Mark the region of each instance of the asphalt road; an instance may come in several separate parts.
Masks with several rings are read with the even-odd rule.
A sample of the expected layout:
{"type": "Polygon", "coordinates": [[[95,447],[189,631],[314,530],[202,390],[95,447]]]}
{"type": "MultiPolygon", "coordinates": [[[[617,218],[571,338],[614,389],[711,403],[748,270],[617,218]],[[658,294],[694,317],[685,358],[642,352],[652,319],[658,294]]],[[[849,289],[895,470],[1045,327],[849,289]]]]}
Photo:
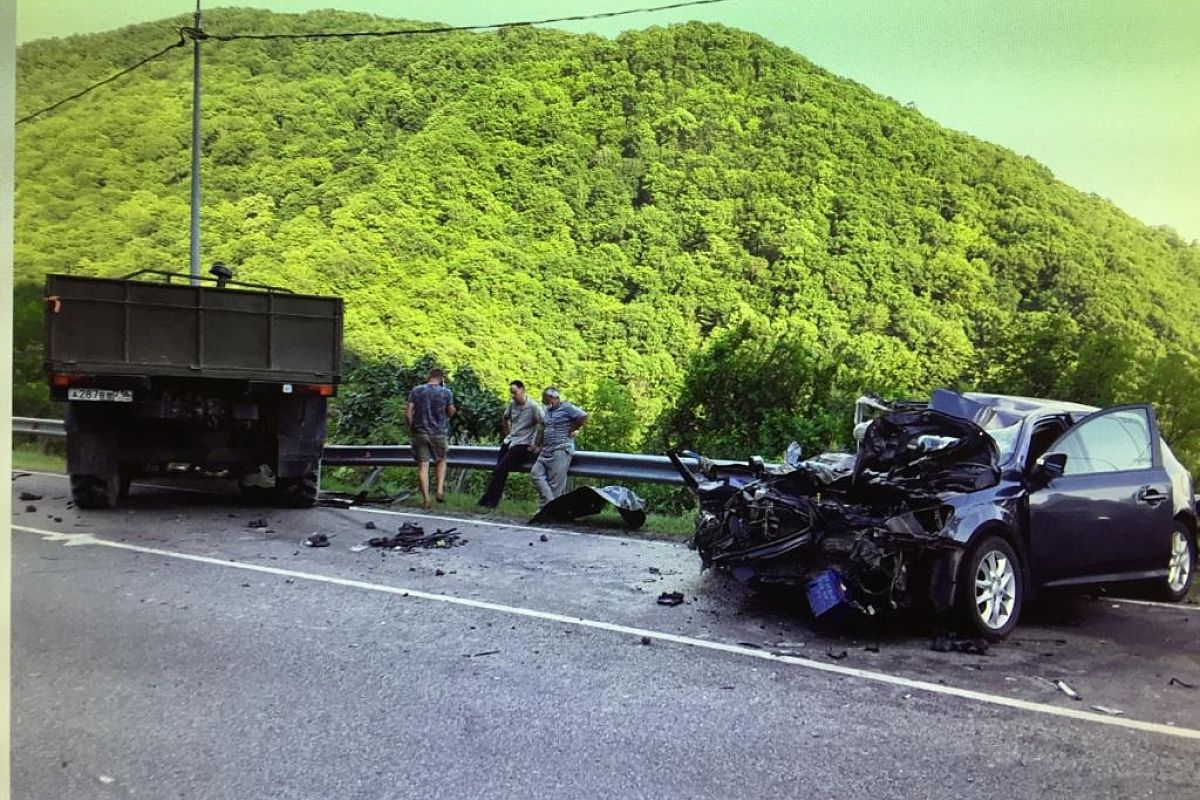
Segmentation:
{"type": "Polygon", "coordinates": [[[182,797],[195,798],[854,798],[1200,797],[1200,687],[1200,664],[1200,608],[1147,606],[1110,598],[1057,600],[1033,609],[1011,639],[984,656],[932,652],[929,621],[913,619],[850,631],[819,631],[785,599],[763,600],[698,569],[697,556],[679,544],[549,530],[544,541],[530,528],[327,509],[288,512],[242,505],[230,497],[137,487],[126,510],[82,513],[67,507],[63,478],[29,474],[14,480],[12,725],[14,798],[182,797]],[[461,547],[405,553],[356,548],[404,521],[461,529],[469,541],[461,547]],[[299,543],[313,531],[328,534],[333,546],[314,550],[299,543]],[[683,591],[686,603],[668,608],[654,602],[662,591],[683,591]],[[1074,701],[1052,685],[1062,679],[1082,697],[1074,701]],[[28,513],[19,491],[44,495],[28,513]]]}

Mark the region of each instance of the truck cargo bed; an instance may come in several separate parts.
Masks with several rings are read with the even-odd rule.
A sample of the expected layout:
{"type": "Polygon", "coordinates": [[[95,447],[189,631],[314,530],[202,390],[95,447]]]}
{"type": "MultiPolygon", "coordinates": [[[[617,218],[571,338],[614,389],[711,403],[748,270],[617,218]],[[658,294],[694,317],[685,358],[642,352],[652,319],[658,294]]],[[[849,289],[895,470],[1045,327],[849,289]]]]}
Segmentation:
{"type": "Polygon", "coordinates": [[[339,298],[147,281],[48,275],[46,283],[45,360],[48,371],[105,375],[165,376],[256,381],[335,384],[340,380],[343,307],[339,298]]]}

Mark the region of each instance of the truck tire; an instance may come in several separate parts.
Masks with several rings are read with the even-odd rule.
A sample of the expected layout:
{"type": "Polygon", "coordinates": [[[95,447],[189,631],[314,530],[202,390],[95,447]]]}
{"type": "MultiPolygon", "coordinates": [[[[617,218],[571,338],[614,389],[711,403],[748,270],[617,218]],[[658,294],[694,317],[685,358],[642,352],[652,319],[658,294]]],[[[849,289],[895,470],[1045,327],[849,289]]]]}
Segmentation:
{"type": "Polygon", "coordinates": [[[119,476],[115,474],[108,476],[84,475],[71,475],[70,480],[72,496],[75,505],[82,509],[96,510],[114,508],[117,504],[121,489],[121,481],[119,476]]]}
{"type": "Polygon", "coordinates": [[[318,481],[316,472],[311,472],[299,477],[276,479],[276,501],[279,506],[287,508],[310,508],[316,504],[318,493],[318,481]]]}

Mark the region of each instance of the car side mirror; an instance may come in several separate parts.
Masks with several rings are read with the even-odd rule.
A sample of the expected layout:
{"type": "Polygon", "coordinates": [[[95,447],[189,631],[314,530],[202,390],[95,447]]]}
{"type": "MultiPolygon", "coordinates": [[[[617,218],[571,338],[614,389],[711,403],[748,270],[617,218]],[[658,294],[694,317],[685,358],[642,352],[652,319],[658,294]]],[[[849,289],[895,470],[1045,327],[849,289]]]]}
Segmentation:
{"type": "Polygon", "coordinates": [[[1032,475],[1036,483],[1041,486],[1047,485],[1064,474],[1068,458],[1066,453],[1049,453],[1041,456],[1036,460],[1032,475]]]}

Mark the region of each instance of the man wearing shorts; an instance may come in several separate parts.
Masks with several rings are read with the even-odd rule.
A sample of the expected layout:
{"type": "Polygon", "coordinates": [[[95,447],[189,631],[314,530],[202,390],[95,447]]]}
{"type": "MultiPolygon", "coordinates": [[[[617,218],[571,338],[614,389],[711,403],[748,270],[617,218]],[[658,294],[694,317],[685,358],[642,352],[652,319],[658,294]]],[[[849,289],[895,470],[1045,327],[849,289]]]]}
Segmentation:
{"type": "Polygon", "coordinates": [[[446,471],[447,438],[449,431],[449,418],[455,415],[456,409],[452,392],[444,386],[444,371],[438,367],[429,371],[426,383],[416,387],[410,392],[405,413],[407,423],[412,433],[411,442],[417,465],[419,490],[422,498],[421,506],[426,509],[430,508],[428,466],[431,459],[435,462],[437,502],[444,502],[444,486],[446,471]]]}

